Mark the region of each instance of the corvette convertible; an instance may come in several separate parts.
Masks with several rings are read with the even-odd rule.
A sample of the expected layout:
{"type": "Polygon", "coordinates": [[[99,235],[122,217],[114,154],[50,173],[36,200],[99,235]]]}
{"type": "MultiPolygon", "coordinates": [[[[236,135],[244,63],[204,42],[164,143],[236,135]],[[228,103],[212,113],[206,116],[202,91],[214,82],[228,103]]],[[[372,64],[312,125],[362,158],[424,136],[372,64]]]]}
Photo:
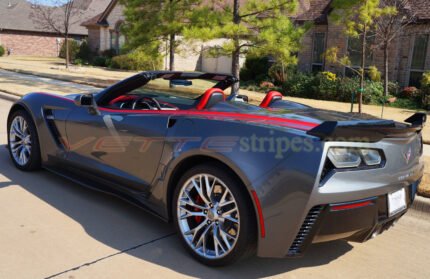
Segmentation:
{"type": "Polygon", "coordinates": [[[427,115],[418,113],[402,122],[379,119],[367,115],[344,113],[317,109],[285,100],[279,92],[269,91],[260,105],[249,104],[247,96],[239,95],[234,88],[238,80],[229,75],[192,72],[153,71],[140,73],[98,92],[63,96],[43,93],[30,93],[13,105],[8,116],[8,147],[11,159],[18,169],[28,171],[43,168],[90,188],[118,196],[150,212],[168,222],[173,222],[180,240],[193,257],[207,265],[216,266],[231,264],[237,260],[255,254],[261,257],[295,257],[303,255],[310,244],[341,239],[349,241],[363,242],[376,236],[392,226],[407,210],[413,201],[423,173],[423,163],[421,159],[423,148],[421,132],[427,115]]]}

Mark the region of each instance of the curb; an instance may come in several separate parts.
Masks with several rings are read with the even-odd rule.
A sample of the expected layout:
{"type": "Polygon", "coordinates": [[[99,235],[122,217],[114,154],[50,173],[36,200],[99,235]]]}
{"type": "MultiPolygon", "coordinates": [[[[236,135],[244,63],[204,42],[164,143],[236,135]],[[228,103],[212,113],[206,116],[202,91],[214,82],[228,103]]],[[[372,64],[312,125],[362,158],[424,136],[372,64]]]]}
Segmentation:
{"type": "Polygon", "coordinates": [[[416,196],[416,197],[410,209],[411,210],[423,213],[426,213],[430,214],[430,198],[428,198],[421,196],[416,196]]]}
{"type": "Polygon", "coordinates": [[[0,89],[0,99],[2,99],[14,102],[19,100],[19,99],[23,96],[15,92],[13,92],[6,90],[0,89]]]}
{"type": "MultiPolygon", "coordinates": [[[[104,83],[94,82],[89,82],[80,80],[72,79],[62,78],[56,75],[46,74],[37,72],[21,70],[13,69],[7,69],[0,67],[2,70],[21,74],[30,75],[38,77],[54,79],[55,80],[69,82],[84,85],[101,88],[104,88],[111,85],[108,80],[104,83]]],[[[112,80],[112,82],[117,82],[121,80],[119,80],[112,80]]]]}

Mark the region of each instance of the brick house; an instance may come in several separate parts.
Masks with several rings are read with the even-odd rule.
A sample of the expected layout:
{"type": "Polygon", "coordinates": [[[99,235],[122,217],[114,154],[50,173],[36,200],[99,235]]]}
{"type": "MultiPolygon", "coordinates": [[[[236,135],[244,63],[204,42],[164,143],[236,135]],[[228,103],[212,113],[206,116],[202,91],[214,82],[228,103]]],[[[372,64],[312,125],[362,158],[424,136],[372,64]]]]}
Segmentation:
{"type": "MultiPolygon", "coordinates": [[[[126,38],[121,34],[120,27],[125,20],[123,13],[123,8],[118,0],[112,0],[105,11],[85,22],[81,25],[88,29],[89,39],[88,39],[90,48],[97,53],[112,49],[118,53],[126,38]]],[[[210,47],[222,44],[224,40],[214,40],[203,44],[191,45],[187,44],[187,46],[181,45],[176,56],[176,70],[193,71],[195,70],[208,72],[231,73],[231,57],[223,56],[215,58],[205,55],[205,51],[210,47]]],[[[310,5],[308,0],[299,0],[299,14],[308,10],[310,5]]],[[[164,62],[164,67],[167,65],[168,57],[166,53],[166,58],[164,62]]],[[[246,57],[242,57],[241,63],[242,65],[246,57]]],[[[240,0],[241,4],[248,0],[240,0]]],[[[222,0],[226,2],[231,0],[222,0]]]]}
{"type": "MultiPolygon", "coordinates": [[[[118,0],[111,0],[108,6],[103,12],[81,24],[88,29],[88,40],[91,50],[97,53],[101,53],[107,50],[114,50],[117,54],[125,42],[125,37],[121,32],[120,26],[124,23],[125,19],[123,12],[123,7],[118,0]]],[[[204,55],[204,48],[222,43],[222,40],[215,40],[207,43],[190,45],[190,44],[180,46],[175,57],[176,70],[189,71],[200,71],[226,73],[231,73],[231,58],[224,56],[216,58],[212,58],[204,55]]],[[[163,68],[168,65],[168,55],[166,52],[163,68]]],[[[243,57],[241,63],[245,62],[243,57]]]]}
{"type": "MultiPolygon", "coordinates": [[[[342,27],[334,24],[329,18],[331,0],[310,0],[310,7],[308,11],[297,17],[298,22],[314,21],[314,27],[306,34],[302,40],[302,49],[299,54],[299,62],[298,66],[301,71],[306,72],[331,71],[341,75],[350,75],[351,71],[344,67],[334,64],[327,63],[322,54],[328,49],[332,47],[338,47],[340,57],[348,53],[353,66],[359,67],[360,54],[354,46],[355,42],[344,35],[342,27]]],[[[430,34],[430,1],[414,0],[409,0],[410,7],[417,17],[416,23],[408,26],[403,35],[391,44],[389,51],[390,62],[389,69],[389,79],[393,81],[398,81],[401,86],[418,86],[422,76],[423,72],[430,70],[430,44],[429,40],[430,34]]],[[[367,64],[376,66],[382,73],[383,69],[383,51],[377,48],[368,59],[367,64]]]]}
{"type": "MultiPolygon", "coordinates": [[[[33,10],[32,4],[25,0],[0,0],[0,45],[4,46],[6,49],[10,49],[13,55],[51,56],[52,57],[58,56],[63,39],[59,34],[49,30],[44,30],[33,20],[31,15],[33,10]]],[[[83,13],[78,18],[74,20],[78,23],[71,26],[70,37],[79,40],[87,38],[88,32],[86,28],[80,26],[80,23],[94,16],[106,7],[109,1],[105,0],[86,1],[82,0],[83,13]]]]}

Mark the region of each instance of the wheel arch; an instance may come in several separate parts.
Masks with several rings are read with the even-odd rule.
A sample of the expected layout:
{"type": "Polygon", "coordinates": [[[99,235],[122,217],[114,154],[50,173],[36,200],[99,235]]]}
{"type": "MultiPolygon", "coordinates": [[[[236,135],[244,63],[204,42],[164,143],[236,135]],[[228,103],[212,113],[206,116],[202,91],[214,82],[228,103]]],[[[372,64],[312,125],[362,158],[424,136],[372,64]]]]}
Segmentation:
{"type": "Polygon", "coordinates": [[[258,232],[260,224],[257,206],[253,198],[251,190],[248,185],[249,183],[244,175],[239,173],[239,171],[235,171],[231,166],[219,159],[211,156],[205,155],[193,155],[183,159],[178,163],[175,166],[171,172],[168,181],[166,195],[168,219],[170,222],[172,219],[172,201],[175,188],[177,186],[176,183],[187,170],[194,166],[205,164],[213,164],[228,171],[241,185],[244,193],[247,200],[254,210],[254,218],[258,227],[256,229],[258,232]]]}
{"type": "Polygon", "coordinates": [[[11,122],[10,121],[11,116],[17,111],[19,110],[23,110],[27,112],[32,118],[33,122],[34,120],[34,119],[32,115],[29,111],[27,107],[23,104],[18,102],[18,103],[13,104],[13,105],[9,111],[7,119],[7,123],[11,122]]]}

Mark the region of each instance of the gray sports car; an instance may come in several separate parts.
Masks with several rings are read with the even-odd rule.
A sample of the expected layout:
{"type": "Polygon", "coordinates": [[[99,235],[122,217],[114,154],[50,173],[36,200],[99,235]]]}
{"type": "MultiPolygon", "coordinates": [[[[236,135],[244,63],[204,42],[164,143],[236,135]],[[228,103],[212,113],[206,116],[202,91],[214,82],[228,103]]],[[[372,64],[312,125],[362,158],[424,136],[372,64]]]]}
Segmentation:
{"type": "Polygon", "coordinates": [[[145,209],[166,221],[173,222],[184,245],[194,257],[205,264],[216,266],[229,264],[243,257],[255,254],[262,257],[293,257],[302,255],[311,243],[340,239],[363,242],[385,231],[404,214],[413,201],[423,172],[421,131],[426,120],[426,114],[416,114],[401,123],[361,115],[321,110],[284,100],[279,92],[269,92],[259,107],[247,103],[247,97],[233,92],[226,97],[225,91],[239,81],[228,75],[191,72],[143,72],[96,93],[60,96],[43,93],[30,93],[14,104],[8,117],[8,146],[13,163],[21,170],[32,171],[41,167],[91,188],[116,195],[145,209]]]}

